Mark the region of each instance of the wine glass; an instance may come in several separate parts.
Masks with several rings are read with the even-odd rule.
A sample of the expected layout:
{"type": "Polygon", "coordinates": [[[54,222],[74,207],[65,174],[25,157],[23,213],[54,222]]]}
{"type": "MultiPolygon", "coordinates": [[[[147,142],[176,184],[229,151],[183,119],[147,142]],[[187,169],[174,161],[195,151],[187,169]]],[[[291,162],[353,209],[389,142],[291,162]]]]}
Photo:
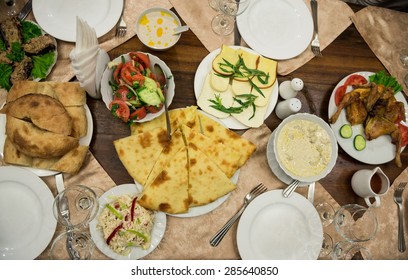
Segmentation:
{"type": "Polygon", "coordinates": [[[320,217],[323,227],[329,226],[333,221],[335,211],[331,204],[330,204],[326,202],[320,202],[316,204],[315,207],[320,217]]]}
{"type": "Polygon", "coordinates": [[[218,1],[220,0],[208,0],[208,3],[211,8],[216,11],[219,11],[218,1]]]}
{"type": "Polygon", "coordinates": [[[53,207],[53,213],[59,223],[63,225],[69,230],[73,228],[84,228],[88,226],[89,222],[93,220],[98,212],[99,204],[98,198],[94,190],[84,185],[74,185],[76,186],[67,187],[55,197],[53,207]]]}
{"type": "Polygon", "coordinates": [[[331,255],[332,259],[337,260],[371,260],[372,258],[371,254],[368,249],[362,246],[361,243],[350,242],[346,241],[342,241],[337,243],[334,247],[331,255]]]}
{"type": "Polygon", "coordinates": [[[319,258],[324,258],[330,255],[333,249],[333,240],[331,236],[329,234],[325,233],[324,232],[323,237],[322,246],[320,251],[319,258]]]}
{"type": "Polygon", "coordinates": [[[218,0],[218,6],[221,13],[214,17],[211,23],[212,28],[215,33],[222,36],[231,34],[234,30],[235,18],[246,10],[249,4],[250,0],[218,0]]]}
{"type": "Polygon", "coordinates": [[[87,260],[91,259],[94,249],[95,245],[91,238],[89,234],[80,229],[70,229],[62,233],[56,238],[52,244],[50,251],[50,258],[54,260],[87,260]]]}
{"type": "Polygon", "coordinates": [[[6,12],[6,15],[3,16],[6,16],[11,17],[17,15],[20,11],[25,1],[21,0],[0,0],[2,1],[0,9],[1,10],[6,12]]]}
{"type": "Polygon", "coordinates": [[[343,206],[338,210],[334,216],[333,222],[336,230],[343,238],[350,242],[361,242],[371,240],[375,235],[377,231],[378,227],[378,222],[375,214],[371,208],[367,208],[357,204],[349,204],[343,206]]]}

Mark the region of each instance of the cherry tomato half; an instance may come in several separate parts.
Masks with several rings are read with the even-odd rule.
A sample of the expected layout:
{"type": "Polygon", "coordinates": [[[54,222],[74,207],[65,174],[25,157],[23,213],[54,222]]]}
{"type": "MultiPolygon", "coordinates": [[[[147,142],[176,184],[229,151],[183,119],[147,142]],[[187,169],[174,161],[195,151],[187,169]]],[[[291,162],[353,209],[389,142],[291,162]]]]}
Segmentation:
{"type": "Polygon", "coordinates": [[[127,122],[129,119],[130,114],[130,110],[128,106],[124,101],[120,100],[113,100],[110,104],[110,106],[109,107],[113,115],[117,117],[125,122],[127,122]]]}
{"type": "Polygon", "coordinates": [[[337,107],[341,102],[343,98],[346,93],[347,87],[347,85],[343,85],[339,87],[338,87],[335,93],[335,103],[337,107]]]}
{"type": "Polygon", "coordinates": [[[345,84],[343,85],[360,85],[367,84],[367,80],[361,75],[357,74],[352,74],[347,78],[345,84]]]}
{"type": "Polygon", "coordinates": [[[130,55],[131,59],[141,64],[145,69],[150,68],[150,61],[149,57],[145,54],[140,52],[131,52],[130,55]]]}
{"type": "Polygon", "coordinates": [[[145,106],[147,111],[150,113],[155,113],[159,112],[162,108],[163,107],[163,103],[160,104],[156,106],[151,105],[147,106],[145,106]]]}
{"type": "Polygon", "coordinates": [[[146,108],[142,106],[143,107],[141,107],[137,109],[131,114],[130,115],[130,120],[140,120],[144,118],[145,116],[146,118],[147,113],[146,108]]]}

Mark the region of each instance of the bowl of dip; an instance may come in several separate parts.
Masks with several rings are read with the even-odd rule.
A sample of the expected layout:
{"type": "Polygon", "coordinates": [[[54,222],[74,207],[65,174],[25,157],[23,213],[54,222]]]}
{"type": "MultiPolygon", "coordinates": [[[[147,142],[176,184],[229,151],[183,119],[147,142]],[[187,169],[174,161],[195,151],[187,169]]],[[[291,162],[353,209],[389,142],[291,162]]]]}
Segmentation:
{"type": "Polygon", "coordinates": [[[163,8],[155,7],[146,10],[140,14],[137,20],[136,25],[136,33],[139,39],[143,44],[149,48],[157,51],[169,49],[177,43],[181,36],[181,34],[174,35],[174,29],[181,26],[181,22],[179,18],[172,11],[163,8]]]}
{"type": "Polygon", "coordinates": [[[290,116],[284,119],[274,132],[273,147],[279,167],[290,177],[298,180],[302,182],[315,182],[325,177],[331,171],[335,164],[337,159],[338,151],[337,141],[333,132],[329,125],[322,119],[314,115],[306,113],[299,113],[290,116]]]}

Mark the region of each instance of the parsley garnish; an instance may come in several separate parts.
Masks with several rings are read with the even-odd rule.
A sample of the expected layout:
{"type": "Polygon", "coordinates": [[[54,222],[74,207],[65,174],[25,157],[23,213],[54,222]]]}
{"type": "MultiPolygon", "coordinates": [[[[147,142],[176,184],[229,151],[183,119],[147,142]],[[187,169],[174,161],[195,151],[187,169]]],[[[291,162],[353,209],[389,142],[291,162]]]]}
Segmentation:
{"type": "Polygon", "coordinates": [[[254,102],[257,97],[257,96],[250,94],[238,95],[232,99],[236,102],[241,106],[233,107],[225,107],[222,103],[222,99],[218,93],[216,96],[215,94],[215,99],[216,100],[212,99],[207,100],[214,104],[213,105],[209,105],[213,108],[222,112],[232,114],[238,114],[243,112],[243,110],[249,107],[252,107],[253,111],[253,113],[249,119],[249,120],[253,118],[255,114],[256,110],[256,106],[254,102]]]}

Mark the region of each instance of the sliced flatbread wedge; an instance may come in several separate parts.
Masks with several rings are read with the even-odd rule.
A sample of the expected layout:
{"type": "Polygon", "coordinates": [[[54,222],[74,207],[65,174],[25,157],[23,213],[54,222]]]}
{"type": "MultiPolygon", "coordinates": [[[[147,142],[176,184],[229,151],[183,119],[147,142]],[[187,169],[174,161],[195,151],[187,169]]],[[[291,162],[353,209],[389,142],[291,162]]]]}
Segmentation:
{"type": "Polygon", "coordinates": [[[6,132],[7,136],[13,143],[16,148],[21,152],[32,157],[49,158],[62,156],[79,145],[79,139],[61,134],[54,133],[40,129],[31,123],[7,115],[6,126],[6,132]]]}
{"type": "Polygon", "coordinates": [[[28,94],[5,104],[7,105],[0,110],[0,113],[4,113],[10,116],[23,120],[28,120],[38,127],[45,130],[56,133],[66,135],[70,135],[72,130],[72,119],[61,102],[56,99],[46,95],[38,94],[28,94]]]}
{"type": "Polygon", "coordinates": [[[172,134],[172,138],[170,144],[163,149],[153,167],[147,179],[143,184],[144,186],[148,185],[152,184],[151,183],[163,169],[166,165],[168,162],[172,161],[176,153],[185,146],[184,138],[182,134],[180,129],[178,129],[172,134]]]}
{"type": "Polygon", "coordinates": [[[88,128],[88,124],[85,107],[83,106],[68,106],[70,107],[65,107],[66,110],[71,117],[72,119],[72,131],[70,135],[70,136],[74,137],[79,138],[86,136],[88,128]]]}
{"type": "Polygon", "coordinates": [[[204,153],[194,145],[189,145],[188,148],[189,170],[189,186],[188,191],[190,199],[190,207],[205,205],[210,203],[225,195],[235,189],[236,187],[218,166],[204,153]]]}
{"type": "Polygon", "coordinates": [[[157,159],[164,148],[169,144],[166,129],[159,127],[149,131],[119,139],[113,142],[119,158],[131,177],[141,184],[145,183],[157,159]]]}
{"type": "Polygon", "coordinates": [[[240,167],[240,162],[241,154],[230,146],[224,144],[219,142],[215,144],[211,139],[211,138],[187,127],[186,125],[182,127],[183,132],[186,142],[189,146],[196,147],[209,157],[228,178],[231,178],[240,167]]]}
{"type": "Polygon", "coordinates": [[[225,127],[219,123],[203,113],[198,111],[199,116],[203,134],[212,139],[213,143],[222,143],[233,148],[235,150],[241,155],[239,163],[239,166],[242,166],[249,158],[256,149],[255,145],[249,141],[241,137],[241,136],[225,127]]]}
{"type": "Polygon", "coordinates": [[[10,102],[22,96],[33,93],[47,95],[54,98],[58,100],[65,106],[82,106],[86,104],[86,93],[84,89],[80,87],[80,82],[45,82],[23,81],[19,81],[14,83],[9,92],[7,96],[7,102],[10,102]]]}
{"type": "Polygon", "coordinates": [[[184,213],[188,212],[190,201],[189,202],[188,185],[188,173],[187,154],[186,147],[184,147],[178,151],[172,160],[165,165],[163,169],[153,181],[151,184],[145,186],[140,197],[138,199],[138,203],[142,206],[148,209],[161,211],[172,214],[184,213]]]}
{"type": "MultiPolygon", "coordinates": [[[[196,113],[197,109],[197,106],[189,106],[189,107],[178,109],[170,110],[169,113],[170,121],[172,129],[172,132],[176,131],[176,130],[180,125],[184,124],[190,127],[199,129],[199,125],[196,113]]],[[[139,133],[143,133],[147,131],[151,131],[152,129],[160,127],[166,129],[166,118],[164,113],[158,117],[148,122],[138,123],[133,123],[130,127],[131,135],[137,134],[139,133]]]]}
{"type": "Polygon", "coordinates": [[[221,100],[222,105],[227,108],[232,106],[234,102],[233,96],[234,96],[229,85],[227,87],[226,91],[221,92],[216,90],[211,87],[210,82],[210,76],[211,75],[207,74],[202,91],[197,101],[197,105],[204,111],[216,117],[221,119],[226,118],[231,114],[223,112],[212,107],[213,103],[208,100],[215,100],[218,96],[221,100]]]}

